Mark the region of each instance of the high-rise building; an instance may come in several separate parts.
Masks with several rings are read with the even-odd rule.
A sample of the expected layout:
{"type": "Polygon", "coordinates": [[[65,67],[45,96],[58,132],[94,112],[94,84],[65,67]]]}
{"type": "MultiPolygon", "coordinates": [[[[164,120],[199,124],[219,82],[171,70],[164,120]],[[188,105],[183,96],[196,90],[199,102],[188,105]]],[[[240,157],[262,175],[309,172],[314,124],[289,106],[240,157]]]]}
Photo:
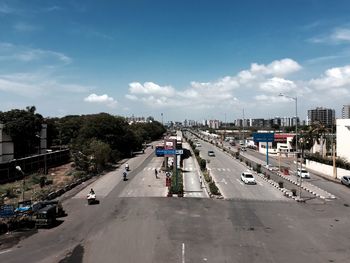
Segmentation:
{"type": "Polygon", "coordinates": [[[333,109],[329,109],[321,107],[317,107],[316,109],[308,110],[308,124],[310,125],[316,122],[319,122],[326,126],[332,126],[335,122],[335,110],[333,109]]]}
{"type": "Polygon", "coordinates": [[[350,105],[343,105],[342,112],[342,119],[350,119],[350,105]]]}
{"type": "Polygon", "coordinates": [[[220,125],[220,121],[218,120],[209,120],[209,128],[218,129],[220,125]]]}

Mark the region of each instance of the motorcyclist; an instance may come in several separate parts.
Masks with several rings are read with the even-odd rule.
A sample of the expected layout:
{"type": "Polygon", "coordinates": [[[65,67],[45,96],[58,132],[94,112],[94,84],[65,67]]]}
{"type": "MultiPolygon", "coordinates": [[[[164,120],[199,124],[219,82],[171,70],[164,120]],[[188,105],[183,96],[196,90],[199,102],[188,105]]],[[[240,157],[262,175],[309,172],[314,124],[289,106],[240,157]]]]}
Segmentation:
{"type": "Polygon", "coordinates": [[[124,181],[126,180],[127,172],[125,170],[123,173],[123,177],[124,181]]]}
{"type": "Polygon", "coordinates": [[[93,189],[91,188],[89,195],[90,193],[90,195],[94,195],[95,193],[93,189]]]}
{"type": "Polygon", "coordinates": [[[125,167],[126,171],[129,171],[129,164],[127,163],[126,162],[125,167]]]}

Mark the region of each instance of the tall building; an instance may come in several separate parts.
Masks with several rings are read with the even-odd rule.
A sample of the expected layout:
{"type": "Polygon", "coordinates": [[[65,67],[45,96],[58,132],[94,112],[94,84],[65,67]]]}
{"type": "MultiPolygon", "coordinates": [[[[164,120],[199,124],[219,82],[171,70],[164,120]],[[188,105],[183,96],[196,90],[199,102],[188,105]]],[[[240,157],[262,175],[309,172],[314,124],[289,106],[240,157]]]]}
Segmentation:
{"type": "Polygon", "coordinates": [[[335,122],[335,110],[333,109],[329,109],[321,107],[317,107],[316,109],[308,110],[308,124],[310,125],[317,121],[322,123],[323,125],[328,126],[332,126],[335,122]]]}
{"type": "Polygon", "coordinates": [[[342,110],[342,119],[350,119],[350,105],[343,105],[342,110]]]}
{"type": "Polygon", "coordinates": [[[218,129],[220,125],[220,124],[219,120],[209,120],[209,128],[218,129]]]}

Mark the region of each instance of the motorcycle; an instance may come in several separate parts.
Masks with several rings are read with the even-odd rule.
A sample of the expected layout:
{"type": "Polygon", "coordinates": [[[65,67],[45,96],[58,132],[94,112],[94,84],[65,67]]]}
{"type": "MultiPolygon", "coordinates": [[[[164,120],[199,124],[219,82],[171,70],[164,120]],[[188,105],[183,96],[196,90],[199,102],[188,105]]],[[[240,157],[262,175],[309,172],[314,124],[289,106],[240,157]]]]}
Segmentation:
{"type": "Polygon", "coordinates": [[[93,193],[90,192],[87,196],[88,205],[94,204],[96,201],[96,195],[97,194],[93,193]]]}
{"type": "Polygon", "coordinates": [[[127,181],[127,174],[125,170],[123,173],[123,181],[127,181]]]}

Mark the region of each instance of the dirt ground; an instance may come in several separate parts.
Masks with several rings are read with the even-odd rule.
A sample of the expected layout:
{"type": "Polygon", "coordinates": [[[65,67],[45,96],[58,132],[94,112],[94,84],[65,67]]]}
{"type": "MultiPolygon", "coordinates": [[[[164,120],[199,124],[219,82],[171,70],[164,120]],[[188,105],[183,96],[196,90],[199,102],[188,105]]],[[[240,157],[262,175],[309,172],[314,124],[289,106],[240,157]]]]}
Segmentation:
{"type": "Polygon", "coordinates": [[[40,184],[37,179],[45,175],[41,174],[35,174],[26,176],[25,180],[21,180],[10,183],[5,184],[0,186],[0,191],[5,194],[7,189],[11,189],[13,195],[9,197],[4,194],[4,198],[0,198],[0,203],[11,204],[16,206],[17,203],[22,200],[22,196],[23,182],[25,185],[26,190],[23,199],[28,200],[36,201],[41,199],[41,198],[49,193],[57,190],[72,182],[75,179],[71,172],[75,170],[72,166],[72,163],[68,163],[48,170],[48,174],[46,177],[46,182],[53,182],[48,184],[47,184],[41,189],[40,184]]]}

